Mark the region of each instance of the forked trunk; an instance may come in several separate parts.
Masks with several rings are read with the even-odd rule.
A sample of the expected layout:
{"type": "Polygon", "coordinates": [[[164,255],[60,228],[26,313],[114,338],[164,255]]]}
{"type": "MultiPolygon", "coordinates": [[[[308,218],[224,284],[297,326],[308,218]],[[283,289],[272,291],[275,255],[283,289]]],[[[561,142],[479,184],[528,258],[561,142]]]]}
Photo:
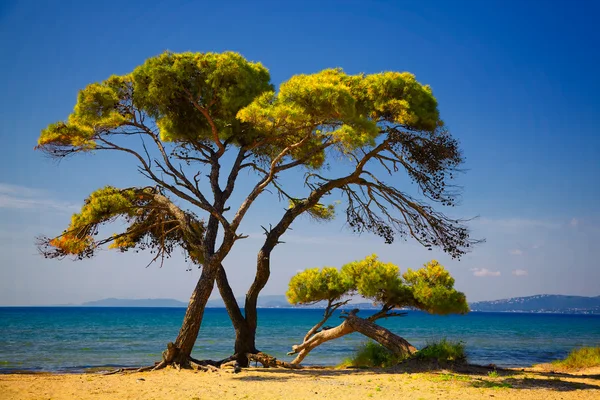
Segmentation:
{"type": "Polygon", "coordinates": [[[226,273],[223,267],[219,266],[216,278],[219,290],[235,330],[236,336],[234,350],[236,356],[236,360],[241,367],[247,367],[249,364],[247,354],[255,354],[259,352],[256,348],[256,331],[258,315],[257,310],[257,303],[258,295],[268,280],[270,272],[269,269],[269,257],[264,250],[259,251],[257,269],[257,275],[246,296],[244,315],[242,313],[228,281],[226,273]]]}
{"type": "Polygon", "coordinates": [[[243,315],[228,281],[226,273],[222,265],[220,265],[216,277],[218,288],[236,333],[234,349],[234,353],[236,360],[240,367],[247,367],[249,363],[246,354],[258,352],[255,346],[255,329],[252,330],[247,320],[243,315]]]}

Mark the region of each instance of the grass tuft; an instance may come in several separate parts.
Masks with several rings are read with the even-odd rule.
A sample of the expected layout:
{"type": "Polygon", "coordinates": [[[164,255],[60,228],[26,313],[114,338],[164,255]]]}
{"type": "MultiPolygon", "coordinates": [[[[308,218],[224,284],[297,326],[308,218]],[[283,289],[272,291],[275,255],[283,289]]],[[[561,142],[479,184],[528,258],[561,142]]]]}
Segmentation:
{"type": "Polygon", "coordinates": [[[582,347],[574,350],[563,360],[557,360],[552,362],[553,365],[566,369],[580,369],[600,366],[600,347],[582,347]]]}
{"type": "Polygon", "coordinates": [[[363,343],[360,347],[358,347],[353,357],[345,360],[342,365],[347,367],[364,368],[373,368],[371,367],[384,368],[394,366],[404,359],[404,357],[400,357],[378,343],[371,341],[363,343]]]}
{"type": "Polygon", "coordinates": [[[506,389],[513,388],[513,385],[509,383],[503,382],[492,382],[483,380],[480,380],[472,382],[472,386],[475,387],[480,388],[501,389],[506,389]]]}
{"type": "Polygon", "coordinates": [[[452,341],[445,339],[443,339],[437,342],[430,343],[425,347],[417,352],[414,356],[418,359],[425,360],[436,360],[439,362],[462,362],[466,361],[465,347],[463,341],[452,341]]]}

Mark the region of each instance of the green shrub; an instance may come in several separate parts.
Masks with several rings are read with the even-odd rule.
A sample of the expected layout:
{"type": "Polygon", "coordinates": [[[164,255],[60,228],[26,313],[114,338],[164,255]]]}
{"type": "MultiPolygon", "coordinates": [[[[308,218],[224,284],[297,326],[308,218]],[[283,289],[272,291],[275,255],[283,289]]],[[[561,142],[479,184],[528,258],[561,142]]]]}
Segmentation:
{"type": "Polygon", "coordinates": [[[445,339],[443,339],[437,342],[428,343],[428,345],[416,353],[415,358],[423,360],[436,360],[439,362],[461,362],[466,360],[466,356],[464,350],[464,343],[460,341],[452,341],[445,339]]]}
{"type": "Polygon", "coordinates": [[[573,350],[564,360],[559,360],[552,362],[552,364],[561,367],[568,369],[576,369],[600,366],[600,347],[583,347],[578,349],[573,350]]]}
{"type": "Polygon", "coordinates": [[[348,366],[360,368],[373,367],[379,367],[383,368],[393,366],[397,364],[405,358],[398,356],[380,344],[372,341],[364,342],[360,347],[358,347],[353,357],[346,360],[343,364],[344,366],[348,366]]]}
{"type": "Polygon", "coordinates": [[[495,371],[489,371],[487,375],[489,376],[487,377],[494,378],[498,378],[499,376],[499,375],[497,371],[498,370],[493,370],[495,371]]]}

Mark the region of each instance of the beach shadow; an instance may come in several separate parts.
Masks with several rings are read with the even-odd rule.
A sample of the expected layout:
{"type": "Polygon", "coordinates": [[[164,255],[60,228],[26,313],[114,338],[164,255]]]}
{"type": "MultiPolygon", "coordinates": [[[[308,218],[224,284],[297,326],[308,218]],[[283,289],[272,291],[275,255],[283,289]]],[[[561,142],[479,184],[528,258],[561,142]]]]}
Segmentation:
{"type": "Polygon", "coordinates": [[[322,368],[314,369],[310,368],[304,369],[265,368],[252,369],[253,372],[259,372],[261,376],[250,376],[238,375],[236,378],[243,381],[283,381],[292,380],[301,377],[324,378],[332,377],[331,378],[357,373],[381,373],[381,371],[370,370],[338,369],[328,369],[322,368]]]}
{"type": "Polygon", "coordinates": [[[494,366],[484,366],[460,363],[456,364],[449,364],[405,362],[390,368],[371,368],[367,369],[357,368],[334,369],[330,368],[308,368],[299,370],[278,368],[260,368],[252,369],[253,372],[259,372],[259,376],[249,376],[242,374],[235,377],[242,381],[284,381],[293,380],[300,377],[317,378],[333,378],[351,375],[404,374],[416,374],[421,373],[432,374],[427,379],[435,381],[453,381],[462,382],[467,386],[479,388],[506,389],[546,389],[559,392],[568,391],[600,389],[600,381],[598,385],[587,382],[573,381],[576,380],[599,379],[600,376],[594,374],[586,375],[578,375],[545,371],[519,370],[498,368],[494,366]]]}
{"type": "Polygon", "coordinates": [[[500,389],[504,388],[511,389],[544,389],[561,392],[565,391],[588,390],[593,389],[600,390],[600,385],[596,385],[583,382],[575,382],[563,380],[556,378],[552,379],[528,377],[508,377],[510,378],[492,379],[487,379],[483,378],[474,380],[470,383],[472,387],[483,388],[496,388],[500,389]]]}
{"type": "Polygon", "coordinates": [[[484,366],[468,364],[440,365],[431,364],[422,366],[414,365],[400,365],[393,368],[398,373],[430,373],[434,375],[433,379],[441,381],[462,381],[473,387],[482,388],[507,389],[547,389],[555,391],[570,391],[591,389],[600,390],[600,384],[593,384],[588,382],[572,381],[575,380],[600,379],[600,375],[592,374],[581,374],[557,373],[549,371],[540,371],[528,369],[506,369],[493,366],[484,366]]]}
{"type": "Polygon", "coordinates": [[[550,364],[539,364],[531,368],[522,370],[525,371],[537,373],[540,375],[546,376],[551,378],[556,377],[565,377],[569,378],[576,377],[588,379],[595,379],[600,380],[600,371],[597,367],[589,369],[584,369],[582,374],[581,370],[576,370],[570,373],[564,370],[556,369],[550,364]]]}

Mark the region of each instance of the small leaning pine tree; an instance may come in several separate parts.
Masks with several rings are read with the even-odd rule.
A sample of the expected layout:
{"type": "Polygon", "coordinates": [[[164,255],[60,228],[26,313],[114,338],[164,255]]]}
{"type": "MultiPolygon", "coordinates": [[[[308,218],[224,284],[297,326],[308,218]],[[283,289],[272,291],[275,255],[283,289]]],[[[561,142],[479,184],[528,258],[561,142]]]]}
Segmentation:
{"type": "Polygon", "coordinates": [[[374,253],[363,260],[348,263],[340,269],[329,267],[308,269],[297,274],[291,280],[286,295],[289,302],[293,304],[312,304],[323,301],[327,302],[323,319],[308,332],[301,344],[293,346],[289,355],[298,354],[291,364],[299,365],[309,352],[321,344],[354,332],[359,332],[378,342],[396,354],[401,355],[413,353],[417,350],[403,338],[374,323],[377,319],[407,315],[393,310],[401,308],[411,308],[434,314],[467,313],[469,309],[465,295],[454,288],[454,280],[446,269],[433,259],[418,270],[408,269],[402,276],[397,265],[381,262],[374,253]],[[358,295],[381,307],[376,313],[366,318],[357,317],[357,308],[341,316],[344,320],[341,324],[335,327],[320,329],[338,308],[348,303],[351,295],[358,295]]]}

